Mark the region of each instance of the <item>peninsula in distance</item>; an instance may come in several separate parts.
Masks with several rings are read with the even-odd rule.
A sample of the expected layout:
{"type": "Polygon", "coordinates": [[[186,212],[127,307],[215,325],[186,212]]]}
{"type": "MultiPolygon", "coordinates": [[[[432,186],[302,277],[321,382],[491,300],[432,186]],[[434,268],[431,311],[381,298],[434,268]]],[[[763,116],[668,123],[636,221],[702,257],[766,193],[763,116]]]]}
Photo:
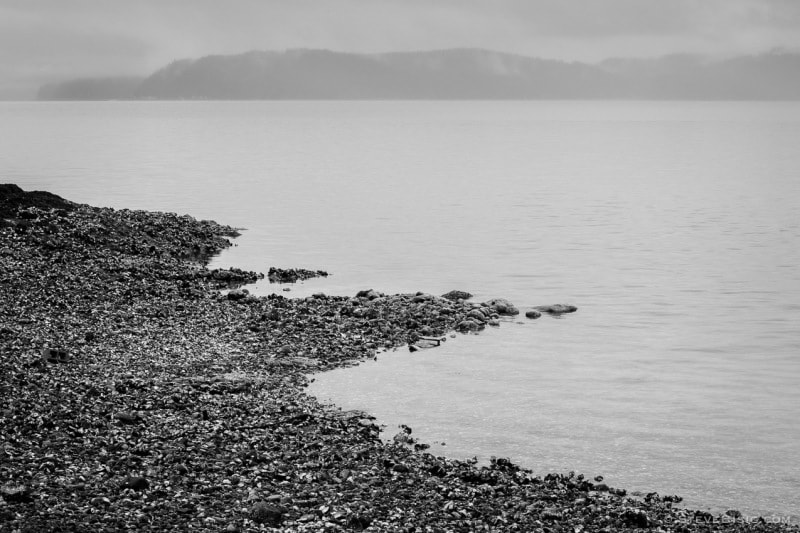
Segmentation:
{"type": "Polygon", "coordinates": [[[295,49],[284,51],[255,51],[234,55],[215,55],[175,61],[146,77],[107,77],[75,79],[43,85],[36,96],[40,100],[182,100],[377,99],[612,99],[687,100],[800,100],[800,53],[778,50],[760,54],[719,59],[687,54],[676,54],[653,59],[629,58],[609,59],[595,64],[544,59],[478,49],[462,49],[374,54],[341,53],[327,50],[295,49]]]}

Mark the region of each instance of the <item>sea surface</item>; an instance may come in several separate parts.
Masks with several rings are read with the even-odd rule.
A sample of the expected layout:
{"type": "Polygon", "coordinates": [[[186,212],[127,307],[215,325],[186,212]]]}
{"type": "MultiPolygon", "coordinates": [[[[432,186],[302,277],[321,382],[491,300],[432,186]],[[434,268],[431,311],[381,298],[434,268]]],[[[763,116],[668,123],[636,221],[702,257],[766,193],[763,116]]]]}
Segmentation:
{"type": "Polygon", "coordinates": [[[261,282],[250,290],[298,298],[318,291],[345,296],[370,287],[387,293],[469,290],[477,301],[503,296],[524,310],[540,304],[567,303],[580,307],[576,314],[530,320],[521,315],[483,333],[452,337],[440,348],[411,353],[401,348],[356,367],[317,375],[309,391],[323,401],[375,413],[390,439],[402,422],[436,454],[457,458],[503,456],[541,473],[577,471],[631,491],[683,495],[688,507],[799,519],[800,494],[800,103],[678,102],[0,102],[0,180],[95,205],[177,212],[247,228],[235,245],[212,263],[266,272],[270,266],[325,269],[333,276],[292,286],[290,293],[261,282]]]}

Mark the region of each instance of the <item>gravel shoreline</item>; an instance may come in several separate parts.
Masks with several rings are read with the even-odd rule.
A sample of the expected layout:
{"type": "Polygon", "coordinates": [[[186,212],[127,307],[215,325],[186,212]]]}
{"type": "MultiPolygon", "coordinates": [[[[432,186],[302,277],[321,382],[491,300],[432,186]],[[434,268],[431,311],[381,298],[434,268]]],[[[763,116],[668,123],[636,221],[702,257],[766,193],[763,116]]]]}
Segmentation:
{"type": "Polygon", "coordinates": [[[487,308],[460,298],[414,294],[389,296],[367,290],[351,298],[317,295],[307,298],[255,297],[236,287],[257,280],[260,274],[238,270],[210,270],[203,265],[238,233],[231,227],[174,214],[100,208],[76,204],[46,193],[25,193],[15,186],[0,185],[0,532],[95,531],[544,531],[800,531],[795,526],[729,514],[718,516],[678,508],[678,497],[650,494],[642,499],[573,473],[538,476],[500,457],[487,466],[434,457],[405,430],[387,444],[370,415],[323,406],[304,392],[308,373],[354,364],[380,351],[410,344],[424,349],[451,332],[477,330],[511,309],[502,299],[487,308]]]}

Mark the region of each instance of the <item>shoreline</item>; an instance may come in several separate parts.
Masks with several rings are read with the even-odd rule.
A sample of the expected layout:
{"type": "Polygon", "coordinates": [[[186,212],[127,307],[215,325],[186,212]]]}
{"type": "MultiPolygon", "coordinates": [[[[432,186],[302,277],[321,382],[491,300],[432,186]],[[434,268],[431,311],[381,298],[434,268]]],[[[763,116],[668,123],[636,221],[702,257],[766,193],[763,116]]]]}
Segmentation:
{"type": "Polygon", "coordinates": [[[305,393],[306,373],[347,366],[391,348],[449,334],[465,322],[475,307],[467,301],[416,294],[386,296],[370,290],[350,298],[316,295],[306,298],[254,297],[241,290],[220,291],[258,279],[256,272],[207,269],[201,262],[230,245],[233,228],[174,214],[99,208],[75,204],[51,195],[31,195],[4,188],[0,193],[13,200],[0,214],[0,287],[4,300],[0,330],[0,531],[149,530],[251,531],[274,527],[289,531],[424,531],[428,528],[444,531],[623,531],[641,529],[679,531],[799,531],[796,525],[772,524],[734,514],[715,516],[676,507],[674,496],[631,498],[625,492],[575,474],[538,476],[500,457],[486,466],[433,456],[410,440],[385,443],[370,415],[327,407],[305,393]]]}

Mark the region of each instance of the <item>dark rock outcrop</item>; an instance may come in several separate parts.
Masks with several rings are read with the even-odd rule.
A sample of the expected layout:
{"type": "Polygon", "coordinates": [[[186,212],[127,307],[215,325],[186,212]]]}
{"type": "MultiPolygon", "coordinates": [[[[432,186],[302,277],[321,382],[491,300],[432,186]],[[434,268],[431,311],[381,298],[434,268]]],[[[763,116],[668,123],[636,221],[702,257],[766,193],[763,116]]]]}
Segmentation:
{"type": "Polygon", "coordinates": [[[16,185],[12,184],[0,184],[0,219],[21,218],[25,219],[36,218],[36,216],[30,213],[20,213],[20,211],[33,207],[40,209],[59,209],[68,211],[74,209],[76,204],[49,192],[39,191],[32,191],[26,192],[16,185]]]}

